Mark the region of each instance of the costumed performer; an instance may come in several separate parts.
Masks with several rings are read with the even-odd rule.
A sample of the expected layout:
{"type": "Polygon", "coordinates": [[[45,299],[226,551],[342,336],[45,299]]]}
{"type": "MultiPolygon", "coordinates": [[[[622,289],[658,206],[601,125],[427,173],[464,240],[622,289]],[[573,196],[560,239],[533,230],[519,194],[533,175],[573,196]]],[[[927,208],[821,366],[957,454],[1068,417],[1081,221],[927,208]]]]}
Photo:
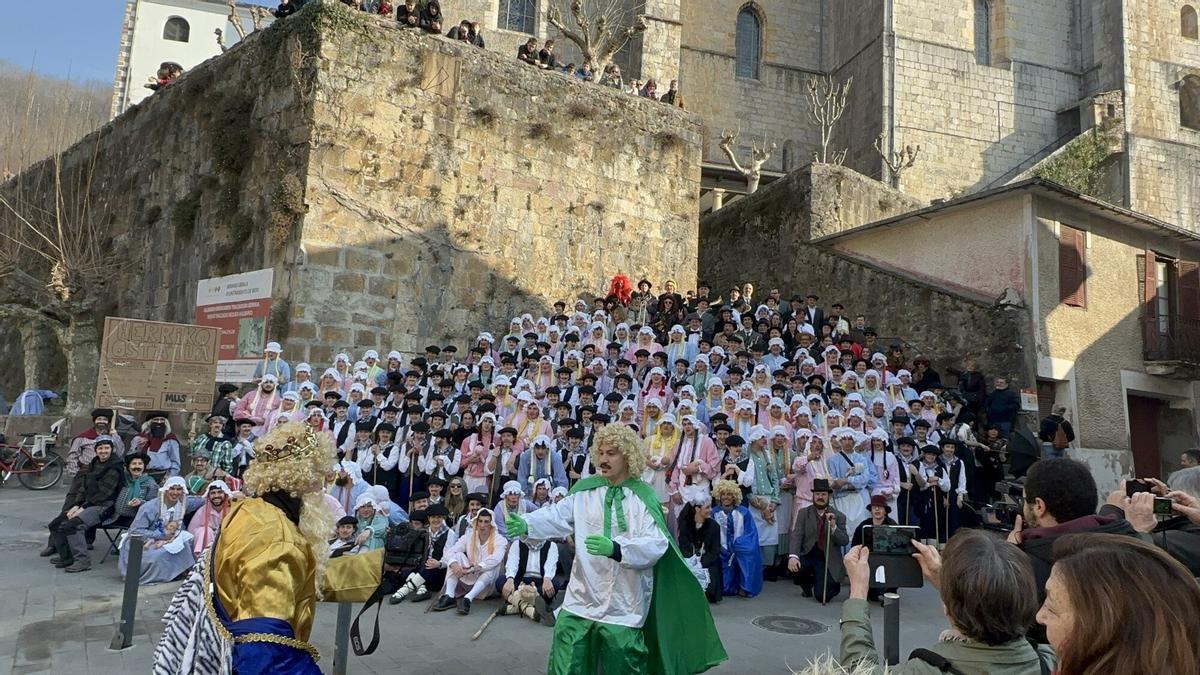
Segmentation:
{"type": "Polygon", "coordinates": [[[757,527],[750,509],[743,505],[742,489],[733,480],[724,479],[717,481],[712,493],[717,505],[712,514],[721,531],[721,561],[723,572],[723,595],[753,597],[759,594],[763,588],[762,558],[757,527]]]}
{"type": "Polygon", "coordinates": [[[318,675],[317,652],[307,641],[312,628],[316,600],[343,602],[365,601],[380,584],[383,570],[383,550],[329,560],[327,539],[335,523],[322,492],[323,476],[336,457],[329,435],[314,433],[302,423],[290,422],[278,426],[254,443],[255,458],[244,476],[244,489],[251,497],[234,503],[209,549],[176,594],[163,619],[166,625],[155,654],[155,674],[255,675],[262,674],[318,675]]]}
{"type": "Polygon", "coordinates": [[[573,536],[579,547],[556,623],[548,668],[549,675],[596,673],[599,665],[607,675],[642,673],[675,674],[703,672],[728,658],[714,625],[704,594],[669,534],[657,494],[637,476],[646,465],[646,447],[632,430],[622,425],[607,425],[596,432],[591,457],[600,474],[578,481],[565,498],[549,507],[522,515],[509,513],[506,525],[509,536],[545,540],[573,536]]]}

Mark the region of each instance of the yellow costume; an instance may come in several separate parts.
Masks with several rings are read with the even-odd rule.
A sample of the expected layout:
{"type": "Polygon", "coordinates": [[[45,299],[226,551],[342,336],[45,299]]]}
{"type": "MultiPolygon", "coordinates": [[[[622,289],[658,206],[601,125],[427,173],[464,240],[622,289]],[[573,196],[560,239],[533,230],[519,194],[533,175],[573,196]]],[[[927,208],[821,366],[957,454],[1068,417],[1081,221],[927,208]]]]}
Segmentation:
{"type": "MultiPolygon", "coordinates": [[[[234,503],[223,525],[215,563],[217,588],[221,602],[233,621],[251,618],[277,618],[285,620],[293,627],[297,640],[307,641],[311,632],[316,600],[315,563],[311,550],[299,530],[280,509],[260,499],[254,498],[234,503]]],[[[381,582],[383,549],[359,555],[338,557],[329,561],[322,585],[323,602],[363,602],[381,582]]]]}

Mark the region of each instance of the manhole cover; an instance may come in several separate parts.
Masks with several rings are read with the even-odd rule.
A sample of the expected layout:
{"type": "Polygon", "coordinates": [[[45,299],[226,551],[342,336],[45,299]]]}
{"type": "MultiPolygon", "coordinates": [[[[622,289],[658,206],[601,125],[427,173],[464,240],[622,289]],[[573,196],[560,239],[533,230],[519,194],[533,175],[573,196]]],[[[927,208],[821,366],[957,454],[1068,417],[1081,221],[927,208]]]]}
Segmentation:
{"type": "Polygon", "coordinates": [[[757,627],[773,632],[792,635],[815,635],[829,631],[829,626],[819,622],[792,616],[782,615],[769,615],[755,618],[752,622],[757,627]]]}

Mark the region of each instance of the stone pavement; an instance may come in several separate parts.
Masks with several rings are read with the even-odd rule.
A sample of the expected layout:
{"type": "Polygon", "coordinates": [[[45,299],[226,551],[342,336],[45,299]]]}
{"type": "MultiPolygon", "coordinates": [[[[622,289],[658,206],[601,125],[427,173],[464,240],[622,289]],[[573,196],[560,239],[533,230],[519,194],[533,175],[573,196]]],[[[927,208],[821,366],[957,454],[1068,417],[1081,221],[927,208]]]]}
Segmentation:
{"type": "MultiPolygon", "coordinates": [[[[68,673],[72,675],[105,675],[150,672],[153,648],[161,629],[160,618],[177,584],[151,586],[140,589],[133,647],[122,652],[107,650],[120,616],[122,587],[114,556],[84,574],[65,574],[36,555],[45,542],[45,525],[60,509],[64,488],[33,493],[13,480],[0,490],[0,673],[68,673]]],[[[348,673],[438,672],[465,675],[476,673],[544,673],[551,631],[516,617],[498,617],[476,643],[469,638],[498,604],[494,599],[477,602],[467,618],[453,612],[424,614],[424,605],[384,606],[381,621],[382,644],[374,656],[350,658],[348,673]]],[[[730,597],[712,609],[730,659],[714,673],[786,673],[827,649],[837,650],[840,603],[823,606],[800,595],[799,588],[788,582],[768,583],[762,596],[749,600],[730,597]],[[760,620],[772,616],[801,618],[824,624],[825,632],[809,636],[773,632],[755,625],[754,620],[784,630],[795,624],[787,619],[760,620]]],[[[946,624],[935,591],[929,588],[904,592],[901,637],[903,654],[933,641],[946,624]]],[[[322,654],[320,664],[325,672],[331,672],[336,606],[323,604],[318,607],[312,640],[322,654]]],[[[880,640],[882,611],[875,608],[876,637],[880,640]]],[[[98,535],[96,560],[104,537],[98,535]]]]}

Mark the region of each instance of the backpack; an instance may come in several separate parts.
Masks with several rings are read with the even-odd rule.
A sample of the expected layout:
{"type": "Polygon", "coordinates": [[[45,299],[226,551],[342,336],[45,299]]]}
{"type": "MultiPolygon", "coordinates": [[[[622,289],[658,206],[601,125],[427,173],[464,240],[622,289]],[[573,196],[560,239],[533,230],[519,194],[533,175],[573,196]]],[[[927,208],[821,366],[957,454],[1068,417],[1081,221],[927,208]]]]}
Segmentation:
{"type": "Polygon", "coordinates": [[[1069,441],[1062,422],[1059,422],[1056,428],[1052,443],[1052,447],[1060,451],[1069,447],[1069,441]]]}
{"type": "MultiPolygon", "coordinates": [[[[965,675],[962,671],[954,666],[949,660],[937,653],[927,649],[920,648],[912,651],[909,658],[922,661],[944,673],[949,673],[953,675],[965,675]]],[[[1037,646],[1034,642],[1030,641],[1038,658],[1038,664],[1041,675],[1050,675],[1052,671],[1042,654],[1038,651],[1037,646]]]]}

